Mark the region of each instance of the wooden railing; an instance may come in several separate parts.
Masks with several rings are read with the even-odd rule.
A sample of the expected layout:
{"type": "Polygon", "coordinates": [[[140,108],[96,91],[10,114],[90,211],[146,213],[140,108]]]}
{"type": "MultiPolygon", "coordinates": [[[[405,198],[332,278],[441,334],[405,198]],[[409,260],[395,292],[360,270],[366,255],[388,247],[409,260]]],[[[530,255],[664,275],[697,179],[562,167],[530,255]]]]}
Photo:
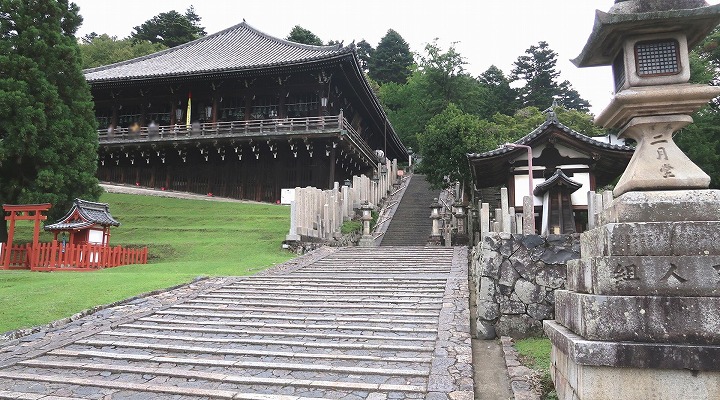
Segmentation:
{"type": "MultiPolygon", "coordinates": [[[[147,247],[136,249],[123,248],[120,246],[112,247],[93,244],[83,244],[75,245],[58,243],[56,240],[49,243],[41,243],[34,249],[32,244],[14,245],[10,250],[10,263],[2,267],[6,269],[29,269],[35,271],[85,271],[103,268],[109,268],[123,265],[138,264],[146,264],[148,254],[147,247]]],[[[4,245],[3,253],[8,250],[4,245]]]]}
{"type": "Polygon", "coordinates": [[[177,138],[212,136],[229,136],[229,137],[292,132],[296,133],[329,130],[340,130],[349,125],[341,115],[331,116],[295,118],[207,123],[194,122],[190,125],[181,124],[161,126],[149,126],[134,128],[115,128],[98,131],[100,142],[121,141],[154,140],[177,138]]]}
{"type": "Polygon", "coordinates": [[[373,151],[341,113],[336,116],[330,116],[295,118],[207,123],[196,122],[190,125],[180,124],[168,126],[140,127],[133,131],[128,128],[115,128],[110,130],[98,131],[100,144],[117,144],[147,142],[160,142],[187,139],[196,140],[209,139],[250,137],[260,135],[266,135],[271,136],[276,134],[291,133],[297,134],[304,133],[324,133],[328,131],[343,132],[366,156],[373,163],[377,161],[373,151]]]}

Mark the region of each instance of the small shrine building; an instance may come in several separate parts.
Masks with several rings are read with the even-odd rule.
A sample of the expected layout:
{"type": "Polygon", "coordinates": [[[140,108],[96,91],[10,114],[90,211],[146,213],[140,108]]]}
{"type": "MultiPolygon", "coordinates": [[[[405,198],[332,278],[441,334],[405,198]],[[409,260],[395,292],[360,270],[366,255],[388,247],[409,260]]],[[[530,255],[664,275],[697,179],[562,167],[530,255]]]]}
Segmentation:
{"type": "MultiPolygon", "coordinates": [[[[535,209],[537,230],[543,235],[582,232],[587,229],[588,193],[611,183],[624,171],[634,151],[632,147],[609,142],[606,137],[593,138],[575,131],[560,123],[555,113],[549,110],[545,122],[530,133],[518,140],[513,144],[531,147],[532,161],[532,195],[535,209]]],[[[478,154],[468,154],[475,190],[507,186],[510,206],[522,211],[524,197],[530,195],[528,152],[526,148],[509,146],[478,154]]]]}
{"type": "Polygon", "coordinates": [[[270,202],[280,199],[281,189],[310,186],[326,189],[355,175],[377,176],[383,157],[405,160],[408,154],[365,77],[354,45],[313,46],[291,42],[270,36],[243,22],[225,30],[185,44],[146,56],[84,71],[94,99],[99,130],[99,178],[103,181],[270,202]]]}
{"type": "Polygon", "coordinates": [[[120,226],[120,222],[114,219],[109,211],[109,205],[105,203],[93,202],[79,199],[75,199],[71,208],[65,216],[53,224],[45,225],[44,230],[54,233],[54,240],[58,240],[59,235],[65,233],[69,233],[69,238],[66,243],[72,245],[91,244],[109,246],[110,231],[110,227],[115,226],[120,226]]]}

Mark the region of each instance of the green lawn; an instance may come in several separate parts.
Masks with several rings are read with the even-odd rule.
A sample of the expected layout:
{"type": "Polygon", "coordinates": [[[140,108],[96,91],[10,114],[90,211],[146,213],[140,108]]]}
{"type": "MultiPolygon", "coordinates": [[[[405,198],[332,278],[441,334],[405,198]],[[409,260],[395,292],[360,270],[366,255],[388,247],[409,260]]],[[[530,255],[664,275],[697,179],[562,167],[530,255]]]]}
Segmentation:
{"type": "MultiPolygon", "coordinates": [[[[149,246],[149,263],[145,265],[132,265],[90,272],[58,272],[0,271],[0,332],[43,324],[101,304],[106,304],[142,293],[187,282],[198,276],[247,275],[292,258],[292,254],[280,248],[289,227],[289,208],[277,205],[228,203],[115,194],[104,194],[99,201],[110,203],[110,211],[123,225],[111,230],[110,245],[149,246]]],[[[17,229],[20,240],[30,240],[32,227],[25,223],[17,229]]],[[[48,241],[52,238],[45,233],[40,241],[48,241]]]]}
{"type": "Polygon", "coordinates": [[[548,338],[542,338],[528,338],[515,341],[515,346],[520,356],[520,361],[526,366],[537,371],[541,374],[542,400],[558,400],[550,374],[552,344],[548,338]]]}

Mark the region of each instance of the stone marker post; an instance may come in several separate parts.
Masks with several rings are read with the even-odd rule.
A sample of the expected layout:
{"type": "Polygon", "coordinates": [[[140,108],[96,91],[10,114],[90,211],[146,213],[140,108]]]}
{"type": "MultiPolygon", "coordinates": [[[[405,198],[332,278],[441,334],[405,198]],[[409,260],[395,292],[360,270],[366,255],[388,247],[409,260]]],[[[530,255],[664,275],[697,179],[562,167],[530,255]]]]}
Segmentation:
{"type": "Polygon", "coordinates": [[[720,191],[706,190],[709,180],[674,144],[672,134],[692,121],[689,115],[720,93],[720,88],[690,84],[688,51],[720,22],[720,6],[708,6],[704,0],[617,0],[608,13],[597,11],[594,29],[583,52],[574,62],[579,66],[612,65],[616,81],[616,93],[610,105],[595,120],[606,128],[619,128],[621,137],[634,138],[639,143],[630,163],[614,190],[615,198],[607,196],[594,204],[597,217],[595,228],[583,233],[581,241],[582,259],[568,262],[567,290],[555,291],[555,321],[545,321],[545,330],[553,343],[551,372],[560,400],[631,399],[720,399],[720,239],[720,191]]]}

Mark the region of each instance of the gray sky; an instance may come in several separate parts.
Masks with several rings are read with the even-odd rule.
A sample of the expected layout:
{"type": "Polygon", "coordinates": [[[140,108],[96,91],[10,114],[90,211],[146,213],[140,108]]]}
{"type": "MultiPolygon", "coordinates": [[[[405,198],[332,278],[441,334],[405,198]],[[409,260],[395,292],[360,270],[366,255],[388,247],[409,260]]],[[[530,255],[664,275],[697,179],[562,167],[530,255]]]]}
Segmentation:
{"type": "MultiPolygon", "coordinates": [[[[119,1],[73,0],[79,7],[85,22],[77,34],[82,35],[93,32],[125,37],[129,35],[134,27],[162,12],[173,10],[183,13],[192,3],[209,35],[246,20],[248,24],[273,36],[284,38],[296,24],[313,32],[326,42],[330,40],[344,40],[345,44],[364,39],[374,47],[389,29],[394,29],[403,36],[414,52],[421,52],[426,44],[436,38],[444,48],[456,41],[456,48],[467,61],[466,70],[476,77],[493,64],[509,74],[513,62],[529,47],[544,39],[558,55],[558,69],[561,73],[561,80],[568,79],[582,96],[591,102],[593,114],[598,114],[610,101],[612,94],[612,75],[609,67],[578,69],[568,61],[579,54],[592,29],[595,8],[606,11],[613,5],[614,0],[452,0],[437,1],[375,0],[351,1],[283,0],[268,1],[194,0],[129,0],[119,1]]],[[[718,4],[720,0],[710,0],[710,4],[718,4]]]]}

